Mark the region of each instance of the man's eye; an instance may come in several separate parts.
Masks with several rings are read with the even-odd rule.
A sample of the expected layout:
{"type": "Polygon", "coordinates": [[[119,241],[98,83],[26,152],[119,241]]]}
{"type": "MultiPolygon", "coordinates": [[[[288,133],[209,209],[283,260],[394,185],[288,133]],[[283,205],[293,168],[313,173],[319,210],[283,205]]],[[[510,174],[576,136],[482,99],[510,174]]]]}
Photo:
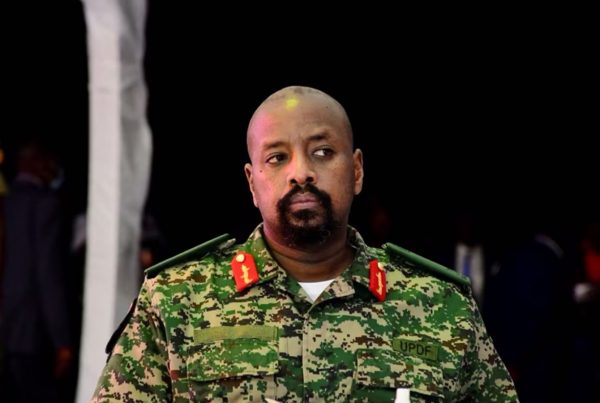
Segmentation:
{"type": "Polygon", "coordinates": [[[285,160],[286,159],[286,155],[284,154],[275,154],[270,156],[266,159],[266,163],[269,164],[276,164],[281,162],[285,160]]]}
{"type": "Polygon", "coordinates": [[[314,151],[313,154],[314,155],[318,157],[325,157],[329,156],[333,154],[333,150],[329,148],[322,148],[314,151]]]}

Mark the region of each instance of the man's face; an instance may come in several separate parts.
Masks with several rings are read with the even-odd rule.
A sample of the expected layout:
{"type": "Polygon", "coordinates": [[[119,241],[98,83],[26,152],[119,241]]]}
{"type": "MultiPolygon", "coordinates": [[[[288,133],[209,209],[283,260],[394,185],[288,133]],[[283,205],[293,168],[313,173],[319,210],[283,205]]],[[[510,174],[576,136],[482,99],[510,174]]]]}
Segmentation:
{"type": "Polygon", "coordinates": [[[343,114],[329,100],[307,96],[274,101],[264,106],[254,117],[249,130],[248,145],[252,164],[247,164],[245,170],[255,204],[260,210],[268,233],[275,234],[288,244],[300,246],[324,241],[335,228],[346,225],[353,197],[360,192],[362,185],[362,155],[359,149],[353,153],[351,136],[343,114]]]}

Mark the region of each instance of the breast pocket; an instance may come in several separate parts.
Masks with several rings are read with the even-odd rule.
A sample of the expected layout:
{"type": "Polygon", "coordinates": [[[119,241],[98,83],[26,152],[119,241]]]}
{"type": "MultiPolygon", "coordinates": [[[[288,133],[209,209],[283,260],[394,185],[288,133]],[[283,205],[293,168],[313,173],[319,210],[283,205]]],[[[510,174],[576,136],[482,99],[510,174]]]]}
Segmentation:
{"type": "Polygon", "coordinates": [[[275,387],[274,376],[278,371],[278,341],[276,337],[247,337],[254,335],[240,334],[239,328],[232,327],[231,329],[222,329],[221,335],[217,340],[213,337],[204,338],[195,336],[196,342],[186,362],[187,372],[189,380],[190,399],[197,401],[260,401],[266,397],[275,398],[275,387]]]}
{"type": "Polygon", "coordinates": [[[438,402],[443,400],[443,375],[440,368],[417,357],[409,356],[392,350],[376,349],[366,349],[357,351],[353,393],[353,401],[361,401],[394,402],[397,389],[402,388],[410,389],[410,402],[438,402]]]}

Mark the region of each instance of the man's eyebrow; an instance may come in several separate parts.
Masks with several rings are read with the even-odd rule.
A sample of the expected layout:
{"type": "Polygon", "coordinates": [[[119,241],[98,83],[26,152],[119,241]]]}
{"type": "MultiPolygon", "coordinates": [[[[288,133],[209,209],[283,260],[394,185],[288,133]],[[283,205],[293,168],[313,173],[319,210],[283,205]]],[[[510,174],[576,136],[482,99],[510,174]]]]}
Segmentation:
{"type": "Polygon", "coordinates": [[[285,144],[284,143],[283,141],[277,140],[279,141],[268,142],[263,144],[261,148],[262,148],[263,151],[267,151],[276,148],[280,147],[285,144]]]}
{"type": "Polygon", "coordinates": [[[308,137],[308,141],[315,141],[326,140],[330,138],[330,134],[328,131],[324,131],[312,135],[308,137]]]}
{"type": "MultiPolygon", "coordinates": [[[[327,130],[322,132],[319,132],[309,136],[307,140],[310,142],[318,141],[322,140],[326,140],[330,138],[330,134],[327,130]]],[[[285,141],[278,140],[276,141],[268,142],[264,143],[261,147],[262,151],[268,151],[285,145],[285,141]]]]}

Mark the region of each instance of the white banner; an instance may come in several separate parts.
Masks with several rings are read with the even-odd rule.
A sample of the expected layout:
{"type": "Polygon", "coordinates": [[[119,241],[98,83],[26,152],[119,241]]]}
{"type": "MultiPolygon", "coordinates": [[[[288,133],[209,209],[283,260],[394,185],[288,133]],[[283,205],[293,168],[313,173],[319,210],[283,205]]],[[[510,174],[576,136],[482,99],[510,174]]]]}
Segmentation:
{"type": "Polygon", "coordinates": [[[90,115],[90,160],[88,204],[87,252],[84,307],[79,380],[76,402],[89,402],[106,360],[105,345],[137,294],[141,277],[138,255],[142,212],[149,182],[151,158],[151,137],[146,118],[147,92],[144,81],[143,66],[145,23],[147,8],[146,0],[83,0],[87,27],[90,115]]]}

